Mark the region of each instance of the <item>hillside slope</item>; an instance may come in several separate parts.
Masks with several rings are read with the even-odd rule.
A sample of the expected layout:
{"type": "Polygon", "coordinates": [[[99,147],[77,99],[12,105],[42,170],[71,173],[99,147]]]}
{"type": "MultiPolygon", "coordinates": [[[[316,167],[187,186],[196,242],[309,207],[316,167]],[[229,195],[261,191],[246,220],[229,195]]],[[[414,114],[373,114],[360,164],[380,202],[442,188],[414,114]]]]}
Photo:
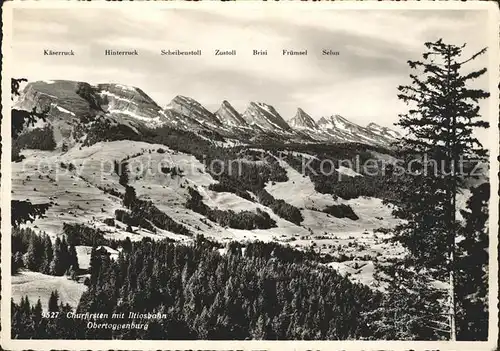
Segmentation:
{"type": "MultiPolygon", "coordinates": [[[[182,242],[191,241],[192,237],[157,228],[153,231],[137,226],[132,226],[132,232],[128,231],[126,224],[116,220],[115,210],[126,210],[120,197],[125,193],[125,189],[114,169],[115,162],[127,161],[128,184],[134,188],[139,199],[150,201],[160,210],[194,234],[202,234],[219,242],[256,240],[273,241],[303,249],[315,248],[320,253],[334,256],[351,255],[346,265],[357,257],[380,255],[380,244],[374,237],[373,230],[382,226],[390,226],[396,223],[389,210],[377,198],[361,198],[350,200],[335,199],[331,195],[318,193],[310,179],[299,173],[284,161],[277,161],[280,168],[284,170],[287,180],[267,182],[264,188],[274,197],[299,208],[304,220],[298,225],[278,216],[271,208],[255,201],[255,194],[250,194],[254,200],[243,198],[235,193],[211,190],[211,185],[220,184],[197,158],[192,155],[169,148],[165,145],[123,140],[124,141],[99,142],[90,146],[75,145],[66,152],[56,151],[23,150],[25,160],[13,164],[12,183],[12,198],[19,200],[28,200],[34,203],[52,203],[45,218],[37,219],[31,226],[34,230],[46,232],[53,238],[62,235],[64,223],[78,223],[103,231],[107,239],[124,239],[128,237],[133,241],[148,237],[155,239],[168,238],[182,242]],[[225,211],[256,213],[257,209],[268,214],[277,226],[267,229],[239,229],[223,226],[185,207],[190,196],[188,188],[196,189],[202,196],[203,201],[209,208],[225,211]],[[323,211],[329,206],[341,204],[350,205],[360,219],[337,218],[323,211]],[[105,223],[110,218],[115,218],[115,226],[105,223]],[[365,249],[357,250],[353,245],[361,245],[365,249]]],[[[248,165],[265,164],[270,161],[253,160],[249,158],[244,161],[248,165]]],[[[355,171],[342,169],[351,176],[356,175],[355,171]]],[[[247,149],[250,154],[255,151],[247,149]]]]}

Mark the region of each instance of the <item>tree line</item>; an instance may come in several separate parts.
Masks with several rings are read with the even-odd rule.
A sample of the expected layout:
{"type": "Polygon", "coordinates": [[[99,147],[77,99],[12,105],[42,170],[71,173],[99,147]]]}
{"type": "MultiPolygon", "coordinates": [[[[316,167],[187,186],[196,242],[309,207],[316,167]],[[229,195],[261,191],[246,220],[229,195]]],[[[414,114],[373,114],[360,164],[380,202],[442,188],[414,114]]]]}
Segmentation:
{"type": "MultiPolygon", "coordinates": [[[[14,140],[13,147],[19,150],[26,149],[34,149],[50,151],[54,150],[56,147],[56,143],[54,138],[54,134],[53,127],[49,125],[40,128],[36,128],[26,131],[21,134],[14,140]]],[[[14,163],[17,159],[13,159],[14,163]]]]}
{"type": "Polygon", "coordinates": [[[64,236],[61,238],[57,237],[54,244],[46,233],[38,234],[29,228],[13,228],[11,246],[12,274],[16,274],[20,268],[25,268],[37,272],[58,276],[67,275],[75,277],[79,269],[78,260],[74,243],[69,243],[64,236]]]}
{"type": "MultiPolygon", "coordinates": [[[[98,311],[104,313],[153,312],[165,313],[167,318],[149,321],[149,330],[121,330],[87,329],[82,321],[60,317],[49,322],[65,324],[60,330],[55,330],[47,337],[51,338],[120,339],[215,339],[219,340],[270,339],[340,340],[366,338],[372,334],[371,326],[373,322],[367,316],[367,312],[379,306],[382,295],[360,284],[356,284],[332,270],[304,257],[304,253],[292,249],[279,251],[273,243],[261,243],[249,247],[243,255],[236,242],[226,254],[221,255],[209,241],[198,235],[193,245],[174,244],[163,241],[144,240],[132,243],[130,250],[122,250],[115,262],[93,250],[90,266],[91,278],[89,288],[82,296],[76,311],[80,313],[98,311]]],[[[34,326],[35,313],[13,314],[13,336],[27,326],[34,326]]],[[[29,335],[36,336],[44,331],[31,330],[29,335]]],[[[14,303],[13,311],[24,310],[14,303]]],[[[116,323],[117,319],[101,320],[116,323]]]]}
{"type": "MultiPolygon", "coordinates": [[[[48,339],[55,338],[51,335],[61,335],[62,337],[71,333],[70,328],[74,327],[74,323],[68,323],[66,318],[46,318],[42,317],[43,311],[41,302],[39,298],[33,305],[26,296],[17,304],[11,301],[11,337],[14,339],[48,339]]],[[[50,312],[59,312],[62,314],[72,311],[72,307],[59,301],[58,291],[53,291],[48,302],[48,308],[50,312]]]]}
{"type": "MultiPolygon", "coordinates": [[[[127,185],[123,199],[123,205],[131,212],[127,217],[120,212],[115,213],[118,219],[136,219],[143,218],[138,221],[145,224],[146,229],[151,224],[161,229],[188,236],[192,236],[192,232],[185,226],[177,222],[165,213],[159,209],[150,201],[138,199],[135,190],[132,186],[127,185]],[[148,224],[143,221],[145,221],[150,222],[148,224]]],[[[131,224],[130,220],[129,222],[125,224],[131,224]]]]}
{"type": "Polygon", "coordinates": [[[217,223],[223,227],[228,227],[238,229],[245,229],[249,230],[256,229],[269,229],[277,226],[275,221],[270,217],[268,213],[258,208],[257,207],[256,212],[250,211],[244,211],[236,212],[232,210],[225,210],[213,209],[204,204],[202,196],[196,189],[189,187],[188,190],[190,197],[185,204],[186,208],[193,210],[193,211],[201,214],[210,220],[217,223]]]}
{"type": "Polygon", "coordinates": [[[128,164],[127,160],[134,156],[131,156],[121,161],[114,160],[114,171],[119,177],[119,182],[125,189],[125,193],[122,198],[122,204],[129,211],[121,210],[115,210],[115,218],[128,226],[128,231],[132,231],[131,225],[135,225],[156,232],[156,227],[179,234],[189,236],[193,235],[187,227],[179,223],[155,206],[152,201],[142,200],[137,197],[135,188],[129,185],[129,177],[128,164]]]}
{"type": "Polygon", "coordinates": [[[286,161],[289,165],[297,171],[304,174],[310,178],[316,191],[323,194],[331,194],[335,197],[339,197],[346,200],[354,199],[362,196],[375,197],[388,200],[392,200],[395,195],[394,189],[397,181],[393,176],[393,166],[389,164],[383,164],[381,160],[376,161],[370,152],[368,147],[360,150],[361,146],[354,144],[350,150],[347,145],[342,148],[343,153],[337,154],[332,152],[312,153],[318,148],[312,147],[309,149],[301,148],[310,154],[312,158],[305,163],[308,167],[304,167],[304,157],[292,152],[287,152],[286,161]],[[361,167],[357,170],[361,174],[353,176],[339,173],[338,168],[342,163],[340,161],[348,161],[352,164],[356,164],[356,157],[359,157],[359,163],[362,167],[364,161],[370,159],[373,166],[368,169],[361,167]],[[354,150],[361,153],[353,156],[354,150]],[[342,155],[352,158],[341,159],[342,155]]]}
{"type": "Polygon", "coordinates": [[[120,242],[119,240],[109,239],[105,237],[105,232],[99,229],[88,226],[82,223],[63,223],[63,232],[69,244],[76,246],[98,246],[102,245],[109,246],[114,248],[117,247],[120,242]]]}

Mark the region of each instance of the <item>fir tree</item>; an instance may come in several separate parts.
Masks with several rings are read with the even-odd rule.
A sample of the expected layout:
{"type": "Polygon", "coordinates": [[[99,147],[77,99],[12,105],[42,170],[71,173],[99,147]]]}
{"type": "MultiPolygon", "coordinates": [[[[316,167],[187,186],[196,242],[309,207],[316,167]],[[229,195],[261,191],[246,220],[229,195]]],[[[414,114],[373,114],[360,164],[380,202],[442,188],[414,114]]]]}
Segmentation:
{"type": "Polygon", "coordinates": [[[120,163],[118,168],[119,182],[122,186],[127,187],[128,185],[129,178],[128,175],[128,164],[127,162],[123,162],[121,163],[120,163]]]}
{"type": "Polygon", "coordinates": [[[35,325],[35,329],[38,329],[40,324],[42,320],[42,314],[43,310],[42,309],[42,305],[40,299],[38,299],[37,302],[33,308],[32,314],[33,316],[33,320],[35,325]]]}
{"type": "Polygon", "coordinates": [[[36,236],[31,236],[29,244],[28,249],[25,255],[24,262],[26,268],[30,270],[35,271],[39,269],[40,268],[38,265],[40,252],[39,254],[36,241],[36,236]]]}
{"type": "Polygon", "coordinates": [[[458,190],[469,176],[465,170],[486,155],[481,144],[474,135],[474,128],[487,128],[489,124],[480,119],[478,101],[489,96],[486,91],[468,88],[469,83],[486,72],[486,68],[466,73],[462,72],[467,64],[487,50],[483,49],[466,59],[462,59],[464,46],[446,45],[442,40],[426,44],[427,51],[423,53],[423,61],[409,61],[409,66],[417,72],[410,75],[411,84],[399,87],[399,98],[410,106],[408,113],[400,115],[399,126],[407,131],[399,144],[405,161],[405,174],[396,180],[398,197],[394,214],[406,221],[396,227],[393,240],[405,248],[405,257],[391,267],[382,269],[390,278],[389,290],[393,303],[383,319],[395,328],[400,322],[407,326],[414,319],[425,322],[426,330],[411,330],[405,334],[409,338],[443,338],[456,339],[456,241],[459,227],[456,218],[456,198],[458,190]],[[438,309],[442,299],[437,299],[440,293],[439,289],[433,288],[435,280],[448,282],[448,308],[444,312],[438,309]],[[396,317],[395,308],[400,312],[411,310],[416,314],[403,313],[396,317]],[[421,308],[416,308],[422,299],[421,308]],[[449,320],[442,319],[445,314],[449,320]]]}
{"type": "Polygon", "coordinates": [[[130,186],[126,186],[125,193],[123,200],[123,204],[126,208],[130,208],[132,207],[136,200],[136,192],[134,188],[130,186]]]}
{"type": "Polygon", "coordinates": [[[68,267],[72,268],[75,272],[79,270],[78,258],[75,247],[74,245],[69,245],[68,252],[68,267]]]}
{"type": "Polygon", "coordinates": [[[63,273],[67,271],[71,264],[70,263],[70,256],[68,248],[68,245],[65,237],[63,236],[61,241],[60,248],[60,255],[61,267],[60,269],[63,273]]]}
{"type": "Polygon", "coordinates": [[[59,300],[59,295],[57,290],[53,291],[52,290],[48,303],[48,308],[49,312],[55,312],[59,311],[59,304],[58,306],[59,300]]]}
{"type": "Polygon", "coordinates": [[[49,236],[44,234],[43,239],[44,260],[41,272],[45,274],[50,274],[50,265],[53,259],[53,252],[52,243],[49,236]]]}
{"type": "MultiPolygon", "coordinates": [[[[166,240],[162,241],[143,240],[133,244],[130,252],[120,254],[118,261],[111,260],[104,254],[92,253],[91,280],[76,309],[78,313],[101,311],[105,313],[121,312],[160,312],[168,315],[149,331],[127,330],[116,331],[87,329],[81,321],[61,317],[48,319],[47,335],[61,338],[125,338],[198,339],[203,338],[224,340],[233,339],[298,339],[302,338],[317,339],[324,337],[340,339],[365,337],[372,334],[370,328],[365,328],[370,320],[361,318],[361,312],[376,309],[380,300],[370,288],[352,283],[332,270],[307,260],[298,260],[304,253],[291,249],[290,255],[298,255],[296,260],[277,254],[272,259],[264,256],[263,252],[271,252],[276,244],[259,243],[259,248],[245,255],[245,259],[233,254],[220,255],[214,248],[219,246],[199,237],[195,245],[174,244],[166,240]]],[[[33,313],[25,317],[26,301],[24,298],[20,306],[13,305],[12,325],[18,337],[33,337],[33,313]]],[[[63,312],[69,309],[58,301],[57,293],[53,292],[49,305],[52,310],[63,312]]]]}
{"type": "Polygon", "coordinates": [[[100,256],[97,251],[95,246],[93,246],[91,252],[90,258],[89,269],[91,279],[91,285],[93,285],[97,283],[99,272],[101,268],[101,261],[100,256]]]}
{"type": "Polygon", "coordinates": [[[57,237],[55,242],[53,259],[50,266],[50,271],[52,275],[60,276],[64,274],[65,272],[64,260],[63,253],[62,245],[61,241],[59,237],[57,237]]]}
{"type": "Polygon", "coordinates": [[[16,253],[12,255],[12,261],[11,270],[11,274],[16,274],[20,268],[23,268],[24,266],[23,254],[21,252],[17,251],[16,253]]]}
{"type": "Polygon", "coordinates": [[[457,340],[488,340],[488,334],[488,261],[489,257],[488,252],[489,243],[487,221],[488,223],[488,205],[490,197],[490,183],[483,183],[472,190],[472,194],[467,203],[467,209],[461,211],[466,223],[461,229],[463,239],[457,245],[457,285],[456,289],[457,297],[457,340]]]}

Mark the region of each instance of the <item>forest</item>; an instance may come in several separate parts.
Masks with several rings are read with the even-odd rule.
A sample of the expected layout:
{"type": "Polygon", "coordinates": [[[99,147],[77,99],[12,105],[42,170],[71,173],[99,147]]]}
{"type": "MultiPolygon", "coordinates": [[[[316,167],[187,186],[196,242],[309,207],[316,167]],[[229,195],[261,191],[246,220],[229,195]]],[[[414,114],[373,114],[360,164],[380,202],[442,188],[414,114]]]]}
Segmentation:
{"type": "Polygon", "coordinates": [[[270,218],[269,214],[257,207],[256,212],[248,211],[243,211],[237,212],[230,210],[225,210],[213,209],[203,203],[203,198],[197,190],[190,187],[188,189],[190,197],[186,203],[186,208],[190,209],[205,216],[210,220],[219,224],[220,226],[238,229],[245,229],[249,230],[256,229],[268,229],[276,226],[276,222],[270,218]]]}
{"type": "Polygon", "coordinates": [[[16,139],[15,143],[15,147],[22,149],[31,149],[46,150],[51,151],[55,149],[56,143],[54,139],[54,134],[52,126],[46,126],[42,128],[35,128],[27,131],[23,133],[16,139]]]}
{"type": "MultiPolygon", "coordinates": [[[[84,321],[66,318],[62,315],[54,319],[41,319],[38,302],[23,300],[20,305],[13,303],[12,334],[15,338],[27,337],[109,339],[268,339],[335,339],[367,338],[373,334],[366,313],[380,305],[382,296],[365,286],[351,282],[334,271],[308,259],[304,253],[291,249],[278,250],[273,243],[255,243],[248,247],[243,255],[238,243],[231,244],[227,254],[221,255],[210,241],[198,235],[194,244],[189,246],[161,241],[144,240],[133,243],[129,249],[122,251],[115,262],[93,250],[90,267],[90,286],[81,299],[76,311],[80,313],[98,311],[103,313],[154,312],[165,313],[169,318],[149,321],[148,330],[123,330],[87,329],[84,321]]],[[[61,305],[57,300],[49,304],[53,311],[67,311],[69,307],[61,305]]],[[[107,321],[117,323],[116,319],[107,321]]]]}
{"type": "Polygon", "coordinates": [[[121,218],[129,221],[127,224],[131,225],[130,220],[141,218],[140,222],[148,221],[150,223],[143,226],[150,229],[153,225],[161,229],[167,230],[181,235],[192,236],[192,232],[183,225],[177,222],[165,213],[156,207],[153,202],[137,198],[135,190],[132,186],[127,185],[123,201],[123,205],[130,210],[130,214],[127,216],[122,216],[123,211],[115,213],[117,219],[121,218]]]}
{"type": "MultiPolygon", "coordinates": [[[[304,167],[303,161],[303,156],[290,151],[283,154],[284,149],[279,152],[288,164],[297,171],[301,173],[304,172],[310,178],[314,185],[316,191],[325,194],[331,194],[335,197],[339,197],[347,200],[357,198],[363,196],[375,197],[391,201],[394,200],[395,193],[394,189],[397,185],[398,179],[393,176],[393,166],[376,160],[370,152],[371,148],[367,146],[364,148],[356,144],[350,146],[344,145],[339,150],[333,146],[331,150],[327,151],[323,150],[317,146],[307,149],[303,147],[313,158],[307,161],[307,167],[304,167]],[[356,171],[361,173],[359,175],[351,176],[340,173],[337,168],[344,163],[348,162],[353,165],[359,163],[360,167],[356,171]],[[364,166],[368,159],[372,163],[371,167],[364,166]],[[323,151],[319,153],[312,153],[318,149],[323,151]],[[359,154],[353,155],[354,150],[358,150],[359,154]]],[[[385,154],[393,154],[393,151],[387,150],[385,154]]]]}
{"type": "Polygon", "coordinates": [[[65,275],[75,277],[79,269],[78,261],[74,243],[68,243],[68,241],[64,236],[61,238],[57,237],[54,244],[46,233],[39,234],[28,228],[12,228],[11,255],[11,266],[12,274],[16,274],[20,269],[25,268],[34,271],[57,276],[65,275]]]}
{"type": "Polygon", "coordinates": [[[105,238],[105,232],[97,228],[93,228],[88,226],[84,224],[76,223],[63,223],[63,232],[67,241],[71,245],[78,246],[83,245],[85,246],[104,245],[112,247],[116,247],[120,241],[105,238]]]}

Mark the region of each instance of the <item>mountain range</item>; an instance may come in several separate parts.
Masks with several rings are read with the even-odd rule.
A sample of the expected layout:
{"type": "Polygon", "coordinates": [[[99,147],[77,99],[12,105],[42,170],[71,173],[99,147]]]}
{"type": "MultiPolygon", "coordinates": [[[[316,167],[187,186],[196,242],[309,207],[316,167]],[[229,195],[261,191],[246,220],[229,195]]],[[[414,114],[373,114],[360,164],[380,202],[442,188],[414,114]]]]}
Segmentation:
{"type": "Polygon", "coordinates": [[[298,108],[295,116],[286,121],[273,106],[262,102],[250,102],[244,113],[240,113],[225,99],[217,111],[211,112],[192,98],[180,95],[174,97],[167,106],[161,107],[140,88],[117,84],[101,84],[93,85],[83,82],[61,80],[29,82],[16,103],[17,108],[30,110],[35,107],[39,109],[50,108],[49,117],[56,130],[63,135],[71,128],[71,120],[90,115],[107,118],[116,123],[128,125],[133,128],[138,126],[157,127],[165,125],[196,132],[214,132],[226,138],[243,142],[252,142],[266,138],[288,142],[321,142],[325,143],[356,142],[372,145],[387,146],[399,137],[399,133],[389,128],[370,123],[365,127],[358,125],[339,115],[322,116],[317,122],[304,109],[298,108]]]}

